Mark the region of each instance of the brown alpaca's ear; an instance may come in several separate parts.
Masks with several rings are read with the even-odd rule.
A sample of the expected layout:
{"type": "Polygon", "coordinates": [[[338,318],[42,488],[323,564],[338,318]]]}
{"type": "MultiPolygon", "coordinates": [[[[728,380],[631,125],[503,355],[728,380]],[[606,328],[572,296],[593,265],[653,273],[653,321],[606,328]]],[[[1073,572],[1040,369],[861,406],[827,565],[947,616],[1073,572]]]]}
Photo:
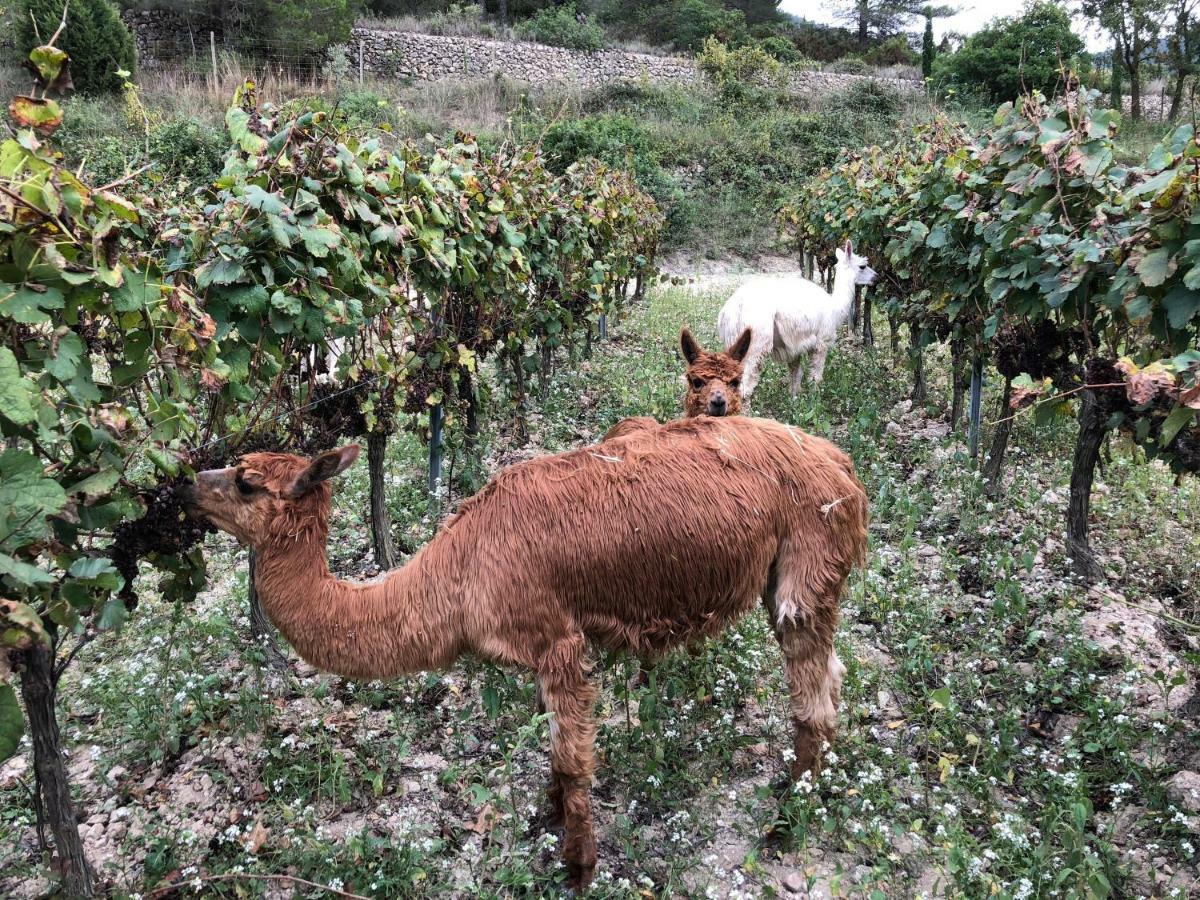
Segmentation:
{"type": "Polygon", "coordinates": [[[748,352],[752,337],[752,328],[746,327],[736,341],[728,348],[726,352],[728,356],[736,362],[742,362],[748,352]]]}
{"type": "Polygon", "coordinates": [[[683,355],[686,361],[689,365],[693,364],[702,353],[702,349],[691,333],[689,329],[685,327],[681,330],[680,340],[680,344],[683,355]]]}
{"type": "Polygon", "coordinates": [[[343,472],[358,459],[360,448],[357,444],[351,444],[342,448],[325,452],[314,458],[306,469],[299,474],[284,493],[291,499],[297,499],[305,494],[318,484],[343,472]]]}

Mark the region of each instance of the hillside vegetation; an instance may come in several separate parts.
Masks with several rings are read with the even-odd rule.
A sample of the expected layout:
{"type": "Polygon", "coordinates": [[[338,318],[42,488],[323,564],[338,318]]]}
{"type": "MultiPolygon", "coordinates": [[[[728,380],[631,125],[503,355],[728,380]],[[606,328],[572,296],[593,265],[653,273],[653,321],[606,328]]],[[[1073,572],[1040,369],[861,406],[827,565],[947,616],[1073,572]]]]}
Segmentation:
{"type": "MultiPolygon", "coordinates": [[[[627,416],[678,417],[682,391],[681,326],[714,350],[717,311],[745,276],[770,269],[826,280],[833,251],[851,241],[882,277],[855,304],[821,382],[791,397],[782,365],[770,363],[746,410],[831,439],[849,454],[870,498],[870,553],[847,587],[836,644],[848,667],[836,739],[819,774],[788,782],[791,703],[771,625],[758,615],[641,673],[633,657],[593,650],[601,774],[592,790],[601,867],[587,897],[1186,897],[1200,892],[1200,518],[1200,138],[1191,124],[1133,128],[1075,73],[1057,73],[1069,92],[977,107],[978,92],[902,93],[869,78],[830,95],[797,97],[769,40],[786,34],[774,7],[680,0],[654,14],[703,10],[737,33],[700,36],[697,84],[529,87],[506,79],[415,84],[350,78],[342,55],[317,80],[232,52],[208,78],[119,74],[120,94],[70,95],[68,56],[39,30],[0,148],[0,862],[3,896],[562,896],[569,880],[542,800],[553,719],[538,713],[530,674],[474,660],[385,682],[355,682],[316,672],[279,639],[254,590],[263,561],[185,513],[187,480],[257,449],[311,455],[354,441],[365,458],[334,481],[329,568],[342,577],[372,577],[417,554],[454,510],[507,464],[592,443],[627,416]]],[[[883,48],[913,12],[906,4],[861,2],[864,47],[883,48]]],[[[569,30],[586,22],[515,1],[486,16],[569,30]]],[[[334,30],[347,18],[336,3],[312,15],[334,30]]],[[[645,30],[650,7],[612,5],[645,30]]],[[[680,523],[678,540],[704,541],[703,523],[680,523]]],[[[239,470],[229,495],[259,491],[239,470]]],[[[986,33],[971,52],[1009,45],[986,33]]]]}

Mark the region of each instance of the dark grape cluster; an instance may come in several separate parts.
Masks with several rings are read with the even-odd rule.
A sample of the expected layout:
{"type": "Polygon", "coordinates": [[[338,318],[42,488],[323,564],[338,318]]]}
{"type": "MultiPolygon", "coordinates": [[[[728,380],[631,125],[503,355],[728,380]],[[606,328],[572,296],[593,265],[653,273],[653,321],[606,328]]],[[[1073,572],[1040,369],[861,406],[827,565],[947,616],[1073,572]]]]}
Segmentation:
{"type": "Polygon", "coordinates": [[[998,371],[1007,378],[1012,379],[1023,373],[1035,379],[1052,378],[1070,367],[1071,354],[1080,348],[1082,335],[1076,330],[1061,331],[1052,320],[1042,320],[1034,325],[1020,324],[1001,329],[995,336],[995,363],[998,371]]]}
{"type": "MultiPolygon", "coordinates": [[[[1176,472],[1200,473],[1200,436],[1195,428],[1184,428],[1165,448],[1161,447],[1162,428],[1175,406],[1175,400],[1166,392],[1161,393],[1144,408],[1133,406],[1124,387],[1099,388],[1093,392],[1100,406],[1101,415],[1106,419],[1117,413],[1122,414],[1120,428],[1132,434],[1151,456],[1163,455],[1176,472]],[[1141,421],[1149,421],[1148,429],[1140,430],[1137,424],[1141,421]]],[[[1126,381],[1125,373],[1118,369],[1113,359],[1090,358],[1085,365],[1086,384],[1121,384],[1126,381]]]]}
{"type": "Polygon", "coordinates": [[[129,609],[133,609],[137,602],[134,581],[138,573],[138,561],[153,554],[182,555],[215,529],[207,523],[187,516],[179,489],[187,480],[183,475],[172,477],[142,492],[141,497],[147,511],[140,518],[122,523],[115,528],[109,556],[126,582],[119,595],[129,609]]]}
{"type": "MultiPolygon", "coordinates": [[[[1093,356],[1085,362],[1085,384],[1091,385],[1112,384],[1121,384],[1125,382],[1125,375],[1116,366],[1113,360],[1093,356]]],[[[1133,415],[1134,408],[1127,398],[1126,391],[1120,387],[1100,388],[1093,391],[1105,419],[1119,412],[1127,417],[1133,415]]]]}

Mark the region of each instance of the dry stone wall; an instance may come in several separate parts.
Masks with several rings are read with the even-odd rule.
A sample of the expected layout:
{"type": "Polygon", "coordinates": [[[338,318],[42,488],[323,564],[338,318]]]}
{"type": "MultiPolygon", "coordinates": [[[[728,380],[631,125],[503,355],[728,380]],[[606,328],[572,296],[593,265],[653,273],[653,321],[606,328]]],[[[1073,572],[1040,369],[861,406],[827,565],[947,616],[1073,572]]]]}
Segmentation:
{"type": "Polygon", "coordinates": [[[688,81],[696,79],[696,68],[690,59],[614,50],[588,52],[523,42],[378,30],[358,26],[353,32],[349,53],[352,65],[356,65],[361,44],[364,70],[381,77],[407,77],[416,80],[435,80],[447,77],[482,77],[500,75],[535,84],[563,81],[590,87],[621,80],[688,81]]]}
{"type": "MultiPolygon", "coordinates": [[[[691,83],[701,77],[692,58],[641,53],[616,49],[588,52],[525,42],[395,31],[361,26],[354,27],[350,44],[343,48],[354,74],[361,58],[363,73],[379,78],[405,78],[417,81],[503,76],[533,84],[567,82],[587,89],[619,81],[641,81],[691,83]]],[[[124,17],[134,33],[141,69],[171,66],[175,58],[208,51],[209,34],[179,17],[159,12],[127,12],[124,17]]],[[[793,89],[802,94],[818,95],[839,90],[871,77],[814,71],[797,73],[792,80],[793,89]]],[[[920,82],[900,79],[878,79],[904,92],[921,90],[920,82]]],[[[214,38],[219,47],[223,42],[219,34],[214,38]]]]}

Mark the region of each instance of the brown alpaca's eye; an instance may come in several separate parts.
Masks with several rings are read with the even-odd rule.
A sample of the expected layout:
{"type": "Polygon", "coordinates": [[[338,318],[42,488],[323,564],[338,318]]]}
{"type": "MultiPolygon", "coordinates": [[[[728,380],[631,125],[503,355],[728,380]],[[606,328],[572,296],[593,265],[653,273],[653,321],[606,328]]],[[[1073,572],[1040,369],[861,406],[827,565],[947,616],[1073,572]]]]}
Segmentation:
{"type": "Polygon", "coordinates": [[[697,378],[692,378],[691,383],[692,389],[699,390],[703,389],[705,385],[705,380],[697,378]]]}
{"type": "Polygon", "coordinates": [[[740,384],[740,378],[734,378],[729,383],[729,387],[732,389],[737,389],[740,384]]]}

